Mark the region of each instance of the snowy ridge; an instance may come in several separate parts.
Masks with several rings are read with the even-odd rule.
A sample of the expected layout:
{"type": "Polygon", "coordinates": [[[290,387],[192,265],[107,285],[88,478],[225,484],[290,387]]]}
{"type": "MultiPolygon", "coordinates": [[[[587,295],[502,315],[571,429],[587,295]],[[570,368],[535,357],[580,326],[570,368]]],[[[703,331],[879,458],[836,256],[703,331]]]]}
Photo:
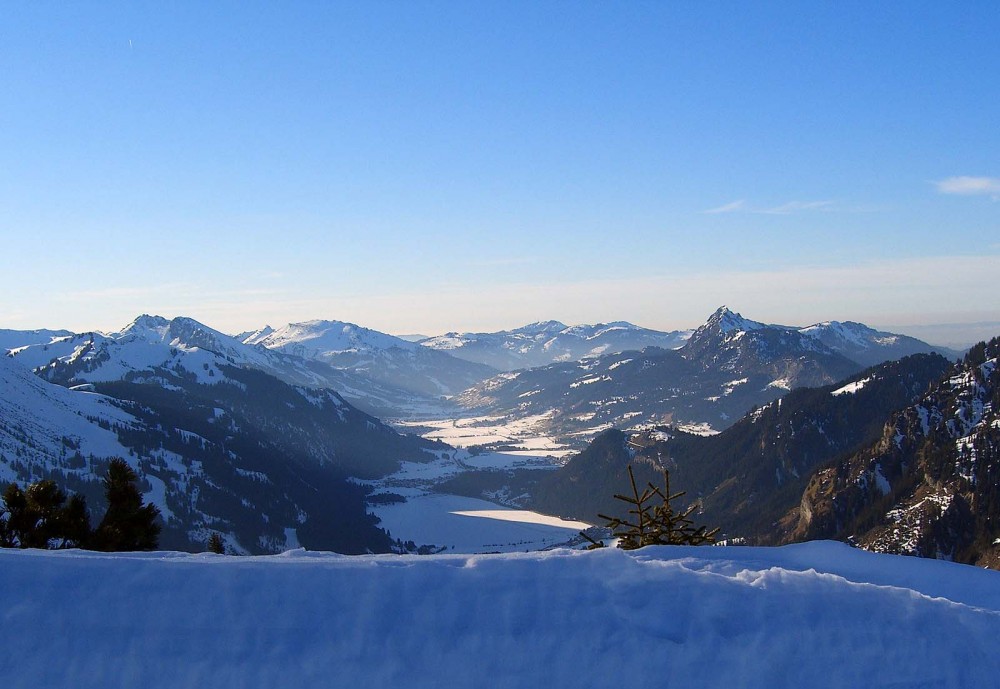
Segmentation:
{"type": "MultiPolygon", "coordinates": [[[[367,411],[381,415],[404,416],[411,412],[439,408],[440,402],[428,393],[411,390],[371,376],[364,370],[335,368],[325,363],[242,342],[189,318],[181,317],[169,320],[156,316],[142,315],[117,333],[83,333],[56,338],[50,342],[21,347],[11,352],[18,360],[44,377],[64,385],[117,381],[136,376],[160,380],[169,385],[174,378],[194,376],[201,383],[216,384],[227,380],[220,367],[231,366],[261,370],[291,384],[333,389],[367,411]]],[[[437,396],[439,386],[429,384],[437,396]]]]}
{"type": "Polygon", "coordinates": [[[65,330],[50,330],[44,329],[23,331],[19,330],[0,329],[0,355],[10,350],[30,345],[48,343],[55,339],[73,334],[65,330]]]}
{"type": "Polygon", "coordinates": [[[861,323],[849,321],[827,321],[799,329],[799,332],[861,364],[867,366],[913,354],[936,352],[953,359],[955,353],[945,348],[937,347],[911,337],[877,330],[861,323]]]}
{"type": "Polygon", "coordinates": [[[483,380],[497,371],[485,365],[469,362],[397,337],[349,323],[338,321],[315,320],[291,324],[270,332],[265,329],[244,339],[244,344],[254,345],[258,348],[321,362],[338,370],[355,372],[378,384],[396,387],[412,394],[433,398],[453,395],[483,380]]]}
{"type": "Polygon", "coordinates": [[[577,361],[585,358],[653,347],[672,349],[682,346],[690,335],[690,331],[661,332],[644,328],[621,320],[605,324],[568,326],[558,321],[542,321],[511,330],[492,333],[463,333],[453,332],[421,341],[421,346],[450,353],[457,357],[486,364],[503,371],[542,366],[557,362],[577,361]]]}
{"type": "Polygon", "coordinates": [[[238,558],[160,553],[109,556],[82,552],[0,551],[0,601],[8,627],[20,630],[0,645],[0,666],[18,669],[4,678],[8,687],[70,686],[84,689],[119,685],[122,677],[148,689],[182,686],[243,687],[529,687],[566,688],[628,686],[733,687],[777,689],[808,687],[993,687],[1000,668],[994,642],[1000,633],[1000,574],[954,564],[864,553],[837,543],[820,542],[773,549],[731,547],[649,548],[630,554],[614,549],[486,556],[339,556],[297,550],[273,557],[238,558]],[[143,614],[135,613],[135,601],[143,601],[143,614]]]}
{"type": "Polygon", "coordinates": [[[252,334],[243,340],[244,344],[262,345],[270,349],[280,349],[289,353],[308,358],[318,358],[343,352],[369,352],[396,347],[408,351],[418,348],[416,344],[393,336],[346,322],[325,320],[312,320],[299,323],[291,323],[276,330],[265,328],[252,334]]]}

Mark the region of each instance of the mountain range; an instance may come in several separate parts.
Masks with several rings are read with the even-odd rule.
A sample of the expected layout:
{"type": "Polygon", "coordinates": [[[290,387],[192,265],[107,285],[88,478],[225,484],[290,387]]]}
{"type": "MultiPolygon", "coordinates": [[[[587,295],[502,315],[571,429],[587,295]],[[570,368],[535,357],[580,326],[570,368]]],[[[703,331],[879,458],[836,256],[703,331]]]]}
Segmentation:
{"type": "Polygon", "coordinates": [[[708,436],[691,435],[670,427],[652,428],[630,433],[610,429],[560,469],[542,477],[530,490],[530,505],[544,512],[593,519],[600,512],[611,514],[617,506],[607,497],[627,486],[626,466],[632,463],[641,482],[663,482],[659,474],[664,468],[670,470],[673,489],[686,491],[686,502],[699,501],[699,520],[721,528],[727,538],[739,537],[758,544],[779,542],[775,526],[799,502],[813,472],[847,453],[855,452],[880,438],[887,417],[915,401],[950,368],[948,361],[937,354],[921,354],[875,366],[832,385],[794,390],[778,400],[756,409],[719,434],[708,436]]]}
{"type": "Polygon", "coordinates": [[[568,326],[558,321],[550,320],[530,324],[517,329],[488,333],[463,333],[453,332],[419,341],[422,346],[447,353],[464,360],[481,363],[501,371],[510,371],[548,365],[649,347],[672,349],[681,347],[692,331],[662,332],[641,327],[622,321],[605,324],[568,326]]]}
{"type": "Polygon", "coordinates": [[[827,538],[844,540],[876,552],[939,558],[1000,569],[1000,379],[1000,338],[974,346],[962,360],[953,364],[937,354],[919,354],[880,364],[829,386],[799,389],[755,410],[716,436],[696,436],[666,426],[629,433],[608,429],[555,472],[480,472],[459,477],[441,487],[458,493],[518,496],[513,504],[563,516],[593,521],[597,514],[622,515],[627,506],[608,497],[628,489],[627,466],[632,465],[639,483],[662,484],[662,470],[670,470],[671,489],[684,492],[681,506],[696,504],[698,521],[722,528],[725,539],[768,545],[827,538]]]}
{"type": "Polygon", "coordinates": [[[353,324],[337,321],[314,320],[306,322],[289,324],[277,330],[266,328],[238,338],[245,344],[257,346],[307,359],[320,361],[336,369],[354,372],[378,384],[429,398],[450,397],[496,373],[496,369],[481,363],[472,362],[399,338],[353,324]]]}
{"type": "MultiPolygon", "coordinates": [[[[190,319],[142,315],[118,332],[0,331],[0,344],[9,351],[0,368],[0,480],[26,482],[49,477],[101,507],[100,479],[111,457],[123,456],[138,472],[144,493],[164,514],[163,546],[198,550],[211,532],[220,532],[233,552],[272,552],[297,545],[348,552],[385,551],[400,547],[369,513],[365,483],[396,471],[402,461],[425,463],[452,451],[445,445],[398,433],[375,417],[485,413],[515,419],[537,414],[548,419],[548,431],[580,443],[611,427],[633,430],[606,433],[563,470],[536,473],[527,499],[537,509],[564,512],[556,497],[563,484],[586,488],[596,501],[612,483],[587,470],[570,475],[594,456],[668,459],[691,494],[701,498],[705,515],[747,538],[802,538],[820,532],[846,538],[845,522],[876,523],[870,512],[827,507],[809,482],[815,468],[873,442],[885,417],[914,402],[947,362],[926,354],[866,370],[862,361],[880,361],[932,346],[854,323],[829,322],[802,328],[758,323],[722,307],[694,332],[658,333],[624,323],[570,327],[553,321],[480,337],[462,336],[461,345],[449,348],[437,337],[415,343],[341,321],[311,321],[230,336],[190,319]],[[478,351],[499,358],[547,361],[542,367],[511,371],[455,355],[478,351]],[[709,438],[683,433],[684,426],[724,432],[709,438]],[[790,494],[815,507],[794,514],[790,494]],[[581,352],[595,357],[554,363],[581,352]],[[615,351],[639,343],[641,351],[615,351]]],[[[972,449],[982,442],[970,429],[981,426],[991,403],[980,398],[961,418],[980,420],[960,429],[972,449]]],[[[478,479],[471,474],[455,476],[455,492],[469,491],[478,479]]]]}
{"type": "Polygon", "coordinates": [[[866,368],[855,356],[861,351],[863,361],[888,361],[916,349],[927,353],[936,349],[928,344],[883,333],[859,324],[824,323],[804,328],[769,325],[747,319],[722,306],[676,350],[648,347],[638,352],[625,352],[498,375],[458,395],[457,402],[474,412],[516,418],[547,416],[547,431],[564,440],[591,438],[605,428],[631,428],[668,423],[678,427],[712,432],[729,427],[752,408],[772,402],[792,389],[830,384],[866,368]]]}

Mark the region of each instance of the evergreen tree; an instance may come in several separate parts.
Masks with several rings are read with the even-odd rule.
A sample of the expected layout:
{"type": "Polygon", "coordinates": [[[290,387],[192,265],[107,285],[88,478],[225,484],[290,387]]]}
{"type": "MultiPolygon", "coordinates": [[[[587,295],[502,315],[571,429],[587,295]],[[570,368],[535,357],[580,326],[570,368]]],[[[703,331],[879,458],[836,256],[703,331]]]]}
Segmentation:
{"type": "MultiPolygon", "coordinates": [[[[616,494],[615,498],[627,503],[632,507],[627,511],[632,517],[622,518],[597,515],[607,521],[607,528],[612,529],[612,536],[619,539],[618,547],[626,550],[639,548],[649,545],[698,545],[714,543],[718,527],[709,531],[705,526],[695,527],[690,515],[696,510],[698,504],[693,504],[683,511],[675,511],[671,503],[686,492],[670,493],[669,471],[663,469],[664,485],[663,490],[651,483],[640,493],[636,483],[631,464],[627,468],[632,490],[632,496],[616,494]]],[[[604,542],[599,542],[582,533],[584,537],[592,543],[592,547],[602,547],[604,542]]]]}
{"type": "Polygon", "coordinates": [[[3,495],[3,507],[0,511],[0,547],[37,548],[62,548],[81,547],[88,541],[90,534],[89,514],[83,496],[74,496],[67,502],[67,495],[50,480],[42,480],[31,484],[23,492],[16,483],[9,484],[3,495]]]}
{"type": "Polygon", "coordinates": [[[111,551],[151,550],[156,548],[161,527],[158,521],[159,509],[153,504],[143,504],[141,494],[136,485],[138,478],[133,469],[121,458],[113,458],[109,464],[107,476],[104,480],[105,492],[108,504],[107,512],[94,533],[91,545],[96,550],[111,551]]]}
{"type": "Polygon", "coordinates": [[[225,546],[222,537],[217,533],[213,532],[208,541],[207,546],[209,551],[216,554],[225,554],[225,546]]]}

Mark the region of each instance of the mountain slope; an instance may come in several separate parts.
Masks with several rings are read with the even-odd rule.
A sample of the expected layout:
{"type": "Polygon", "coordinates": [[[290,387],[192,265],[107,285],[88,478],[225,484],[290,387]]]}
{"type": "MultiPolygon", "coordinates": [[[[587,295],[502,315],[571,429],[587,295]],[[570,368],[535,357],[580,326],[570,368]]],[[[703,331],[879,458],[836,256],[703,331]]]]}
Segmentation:
{"type": "Polygon", "coordinates": [[[800,507],[786,518],[789,539],[834,537],[855,539],[860,545],[876,551],[943,558],[1000,568],[1000,373],[997,366],[1000,349],[1000,338],[975,346],[953,369],[915,404],[891,416],[877,442],[814,475],[802,495],[800,507]]]}
{"type": "MultiPolygon", "coordinates": [[[[300,544],[346,552],[385,551],[392,544],[365,509],[366,490],[347,477],[376,478],[395,470],[401,461],[431,460],[439,445],[400,434],[352,406],[332,390],[289,385],[254,367],[253,353],[265,358],[285,356],[251,348],[188,319],[141,318],[113,337],[85,336],[60,341],[57,348],[70,352],[38,368],[38,374],[54,382],[103,393],[101,404],[119,408],[111,418],[77,413],[109,446],[99,452],[70,436],[66,450],[52,449],[33,465],[20,460],[46,434],[22,421],[9,433],[3,463],[11,480],[28,481],[58,473],[67,487],[85,493],[92,504],[100,499],[99,482],[108,457],[121,454],[137,469],[147,494],[160,508],[166,522],[161,541],[167,548],[199,548],[211,530],[224,534],[231,547],[243,552],[271,552],[300,544]]],[[[8,369],[21,373],[4,381],[6,398],[87,399],[86,393],[67,390],[29,375],[19,356],[3,360],[8,369]]],[[[27,421],[36,425],[56,417],[58,428],[74,428],[39,403],[22,405],[27,421]]],[[[27,349],[26,361],[38,354],[27,349]]]]}
{"type": "Polygon", "coordinates": [[[423,340],[419,343],[426,348],[447,352],[458,358],[485,364],[502,372],[572,361],[631,350],[640,350],[650,346],[671,349],[680,347],[690,333],[685,331],[663,332],[647,329],[625,322],[614,322],[606,324],[568,326],[558,321],[542,321],[511,330],[492,333],[452,333],[423,340]]]}
{"type": "Polygon", "coordinates": [[[136,427],[139,421],[104,396],[81,391],[73,391],[41,380],[18,362],[7,356],[0,356],[0,478],[0,484],[26,479],[59,478],[61,483],[74,485],[89,479],[88,457],[104,458],[127,455],[128,451],[110,427],[136,427]]]}

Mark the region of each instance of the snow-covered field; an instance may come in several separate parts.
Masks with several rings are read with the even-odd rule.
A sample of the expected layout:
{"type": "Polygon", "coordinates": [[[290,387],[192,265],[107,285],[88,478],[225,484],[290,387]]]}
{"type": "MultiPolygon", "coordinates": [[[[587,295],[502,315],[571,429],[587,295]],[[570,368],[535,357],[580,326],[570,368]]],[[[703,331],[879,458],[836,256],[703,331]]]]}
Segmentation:
{"type": "Polygon", "coordinates": [[[486,416],[451,419],[395,421],[404,431],[420,433],[425,438],[443,441],[459,449],[440,453],[435,461],[427,463],[404,462],[396,473],[377,481],[366,482],[376,491],[402,495],[407,502],[373,506],[370,510],[382,520],[380,525],[395,538],[460,553],[512,552],[543,549],[566,543],[589,525],[522,510],[515,510],[482,500],[438,493],[435,486],[461,473],[474,470],[555,469],[573,452],[538,430],[549,415],[539,415],[515,420],[486,416]],[[475,446],[516,447],[475,453],[467,449],[475,446]]]}
{"type": "Polygon", "coordinates": [[[369,509],[381,519],[380,526],[388,531],[393,538],[413,542],[418,546],[426,545],[456,553],[513,552],[544,549],[566,543],[578,536],[579,531],[590,526],[581,522],[568,521],[524,510],[515,510],[484,500],[436,492],[436,485],[463,472],[478,469],[532,468],[540,470],[556,468],[553,458],[534,452],[490,452],[474,456],[464,449],[440,452],[437,459],[428,463],[403,462],[399,471],[380,480],[362,482],[372,487],[375,493],[391,493],[405,498],[405,502],[372,505],[369,509]]]}
{"type": "Polygon", "coordinates": [[[145,689],[184,687],[499,687],[758,687],[770,689],[813,687],[993,687],[1000,676],[1000,573],[945,562],[876,555],[826,541],[774,549],[727,547],[649,548],[631,554],[612,549],[481,556],[345,556],[299,551],[257,558],[169,553],[110,554],[0,550],[0,602],[4,632],[0,658],[5,687],[141,687],[145,689]]]}
{"type": "Polygon", "coordinates": [[[541,550],[565,543],[577,538],[580,531],[592,525],[581,522],[563,520],[529,511],[510,509],[482,500],[452,495],[431,493],[409,497],[406,502],[377,507],[372,510],[382,520],[380,525],[394,537],[405,541],[412,540],[417,545],[432,545],[457,553],[518,552],[541,550]]]}
{"type": "Polygon", "coordinates": [[[440,440],[454,447],[466,448],[478,445],[507,444],[515,445],[532,454],[560,458],[576,452],[560,443],[540,430],[552,414],[548,413],[515,419],[489,416],[420,420],[401,420],[393,423],[405,431],[417,433],[428,439],[440,440]]]}

